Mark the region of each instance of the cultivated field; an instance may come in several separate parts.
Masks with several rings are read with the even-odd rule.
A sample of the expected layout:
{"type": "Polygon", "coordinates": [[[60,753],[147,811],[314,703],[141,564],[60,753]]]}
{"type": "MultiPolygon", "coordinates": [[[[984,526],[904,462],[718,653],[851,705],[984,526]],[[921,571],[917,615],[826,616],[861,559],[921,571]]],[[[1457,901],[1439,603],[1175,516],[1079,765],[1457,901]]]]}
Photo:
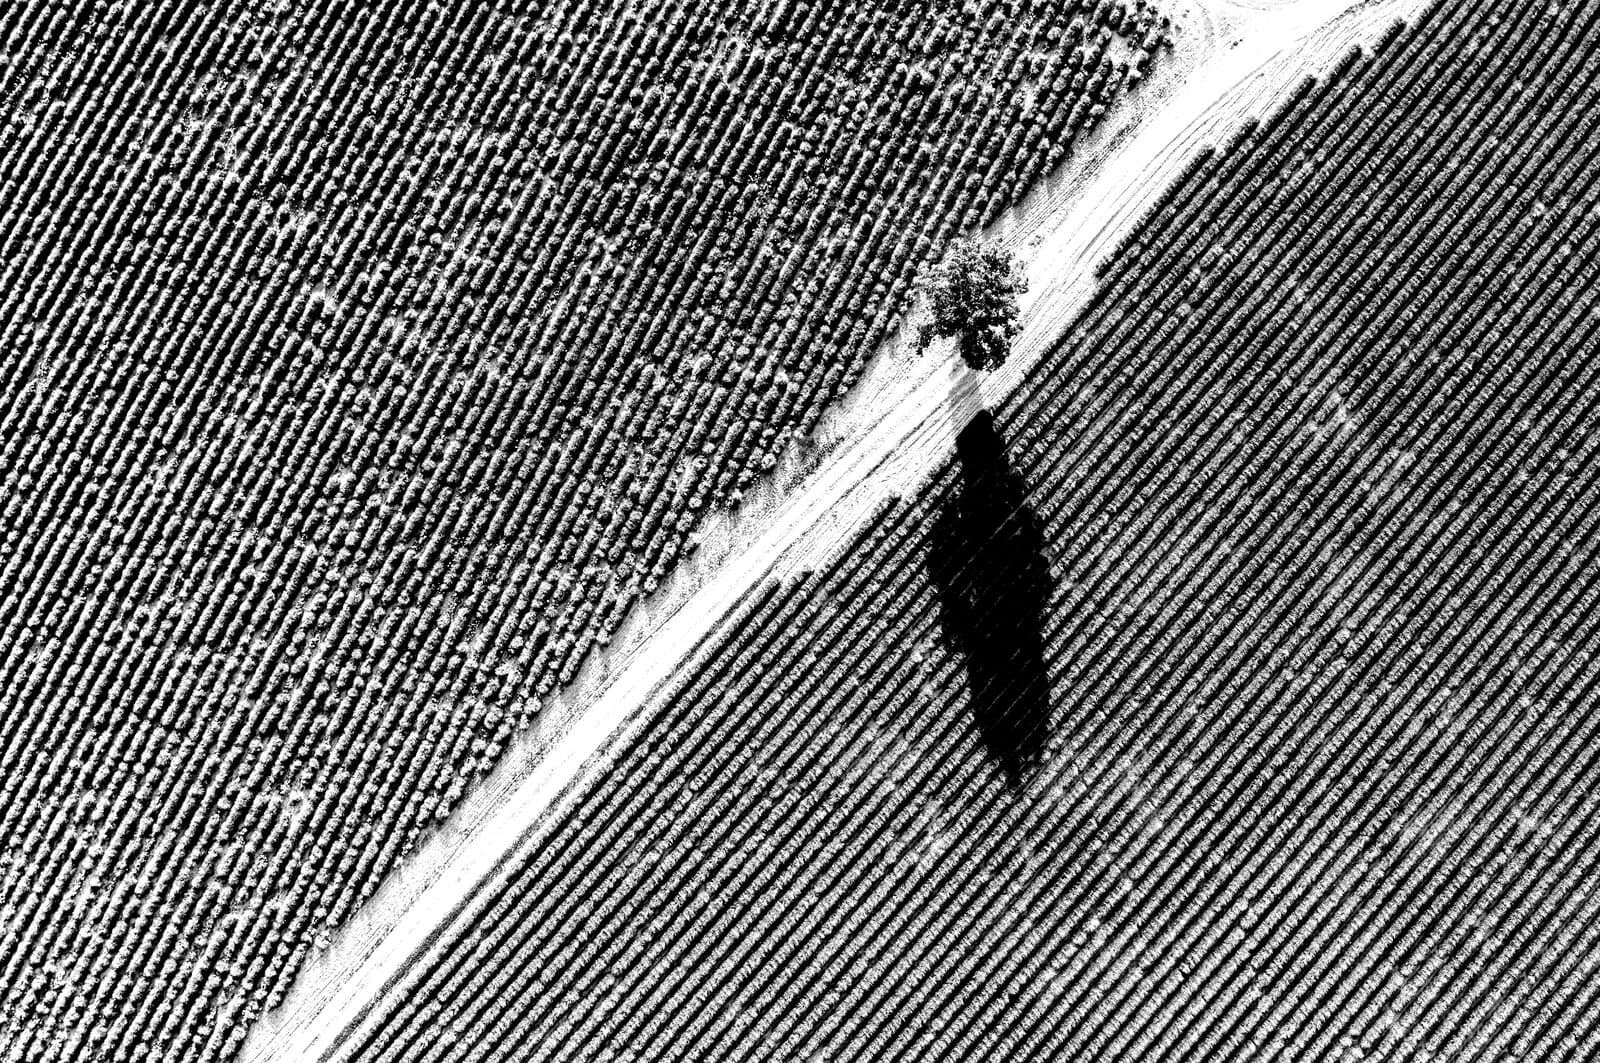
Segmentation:
{"type": "Polygon", "coordinates": [[[1109,264],[1094,302],[997,414],[969,422],[952,461],[919,497],[892,505],[826,572],[764,590],[704,670],[629,742],[470,927],[351,1054],[360,1060],[647,1059],[1587,1060],[1600,1054],[1600,731],[1595,600],[1600,591],[1600,357],[1596,337],[1600,199],[1600,2],[1552,7],[1445,0],[1411,28],[1299,92],[1279,116],[1198,159],[1109,264]]]}
{"type": "Polygon", "coordinates": [[[1372,45],[1397,21],[1426,6],[1416,0],[1367,4],[1306,0],[1257,6],[1215,0],[1176,9],[1178,47],[1136,99],[1076,146],[1075,163],[1034,189],[1019,208],[1005,212],[990,233],[1019,252],[1032,284],[1022,301],[1022,331],[1005,366],[974,382],[952,350],[891,343],[874,356],[866,380],[827,415],[806,446],[730,519],[711,519],[703,528],[702,547],[647,607],[634,612],[605,653],[597,656],[418,852],[407,858],[305,969],[284,1004],[255,1025],[242,1053],[249,1062],[336,1059],[403,994],[409,977],[425,971],[509,871],[625,742],[706,659],[764,582],[791,578],[839,555],[885,500],[919,490],[949,456],[958,429],[982,401],[998,401],[1017,387],[1095,292],[1095,270],[1199,149],[1229,141],[1246,117],[1268,115],[1306,75],[1329,72],[1358,44],[1372,45]]]}
{"type": "Polygon", "coordinates": [[[1069,152],[1164,48],[1163,19],[1144,2],[541,4],[513,16],[502,5],[18,4],[0,11],[0,270],[0,480],[6,488],[0,525],[0,940],[0,1059],[210,1059],[224,1056],[322,943],[687,551],[698,520],[739,496],[847,388],[905,305],[910,283],[956,230],[987,221],[1069,152]]]}

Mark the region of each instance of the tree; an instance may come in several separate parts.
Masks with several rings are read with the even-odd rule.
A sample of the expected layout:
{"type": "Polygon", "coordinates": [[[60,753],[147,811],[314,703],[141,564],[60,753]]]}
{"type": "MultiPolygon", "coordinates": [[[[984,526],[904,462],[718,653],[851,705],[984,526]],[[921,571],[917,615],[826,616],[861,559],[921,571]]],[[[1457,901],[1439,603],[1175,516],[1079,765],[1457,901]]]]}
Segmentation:
{"type": "Polygon", "coordinates": [[[931,324],[923,328],[923,339],[958,336],[961,356],[975,370],[995,369],[1007,359],[1010,343],[1019,332],[1017,296],[1026,290],[1026,281],[1014,256],[1002,249],[982,246],[971,240],[956,241],[945,262],[935,271],[930,296],[931,324]]]}

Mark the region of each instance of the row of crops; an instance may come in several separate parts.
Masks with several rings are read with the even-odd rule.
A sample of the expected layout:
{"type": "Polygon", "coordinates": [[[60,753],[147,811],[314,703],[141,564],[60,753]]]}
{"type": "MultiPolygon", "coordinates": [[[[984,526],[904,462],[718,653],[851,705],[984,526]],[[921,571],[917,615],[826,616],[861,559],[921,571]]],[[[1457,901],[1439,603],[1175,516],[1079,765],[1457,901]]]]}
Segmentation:
{"type": "Polygon", "coordinates": [[[1199,160],[1110,263],[1095,301],[992,422],[975,419],[953,461],[917,500],[896,502],[827,571],[765,592],[709,665],[625,750],[356,1053],[364,1061],[647,1059],[1588,1060],[1600,1052],[1600,586],[1600,135],[1600,3],[1535,5],[1444,0],[1420,22],[1303,90],[1273,120],[1199,160]],[[1050,703],[1036,760],[1000,757],[973,716],[1031,713],[1023,639],[1010,686],[992,677],[981,705],[972,647],[952,653],[946,525],[984,521],[1022,552],[1036,527],[1048,598],[1037,634],[1050,703]],[[1016,481],[1027,486],[1004,513],[990,511],[1016,481]]]}
{"type": "Polygon", "coordinates": [[[829,0],[389,4],[43,0],[0,6],[0,817],[0,1059],[207,1059],[223,1058],[313,951],[499,756],[512,736],[688,549],[699,513],[729,504],[857,375],[920,271],[959,228],[987,220],[1064,156],[1169,42],[1166,24],[1143,0],[829,0]]]}

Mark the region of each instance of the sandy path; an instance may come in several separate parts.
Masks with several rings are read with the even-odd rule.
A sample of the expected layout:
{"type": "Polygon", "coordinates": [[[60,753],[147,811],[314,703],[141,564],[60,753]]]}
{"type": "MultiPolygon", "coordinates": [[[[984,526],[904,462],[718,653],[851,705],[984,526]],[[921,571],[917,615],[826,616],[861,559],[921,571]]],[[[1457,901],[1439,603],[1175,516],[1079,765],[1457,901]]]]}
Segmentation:
{"type": "Polygon", "coordinates": [[[822,565],[891,497],[910,494],[948,457],[956,431],[979,402],[992,407],[1005,397],[1046,352],[1095,288],[1093,271],[1201,146],[1226,142],[1246,117],[1264,117],[1303,76],[1330,68],[1352,46],[1373,41],[1396,19],[1417,14],[1428,0],[1192,0],[1185,6],[1166,4],[1178,28],[1178,46],[1161,73],[1116,111],[1064,168],[1072,173],[1048,182],[996,226],[995,238],[1013,247],[1026,264],[1031,289],[1022,302],[1024,330],[1006,366],[981,380],[976,395],[947,345],[918,355],[901,342],[885,347],[862,382],[816,432],[818,455],[798,456],[733,519],[714,516],[701,531],[702,548],[651,602],[639,608],[610,645],[433,837],[400,867],[301,974],[287,1001],[252,1029],[242,1055],[250,1063],[344,1060],[400,991],[491,893],[497,874],[514,866],[615,750],[713,649],[754,587],[822,565]]]}

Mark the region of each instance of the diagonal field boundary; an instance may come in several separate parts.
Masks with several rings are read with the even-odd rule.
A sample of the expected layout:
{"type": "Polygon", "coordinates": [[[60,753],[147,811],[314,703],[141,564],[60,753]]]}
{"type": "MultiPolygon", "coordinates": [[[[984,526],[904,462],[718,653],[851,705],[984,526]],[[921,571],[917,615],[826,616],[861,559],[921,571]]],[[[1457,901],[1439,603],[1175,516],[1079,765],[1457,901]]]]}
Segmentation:
{"type": "Polygon", "coordinates": [[[980,403],[992,406],[1011,392],[1053,344],[1095,289],[1094,271],[1200,149],[1228,141],[1243,120],[1266,116],[1304,77],[1329,69],[1353,47],[1374,43],[1397,19],[1415,17],[1428,0],[1197,0],[1173,12],[1179,45],[1169,71],[1126,102],[1134,112],[1069,160],[1065,187],[1047,191],[1001,221],[993,235],[1023,259],[1031,287],[1022,300],[1022,332],[1006,365],[971,388],[956,356],[944,345],[922,355],[890,349],[882,354],[828,431],[838,441],[821,465],[766,506],[742,517],[726,555],[691,571],[677,600],[643,606],[631,622],[626,647],[582,674],[574,690],[461,806],[444,829],[408,860],[304,970],[287,1000],[254,1027],[241,1052],[246,1063],[330,1063],[351,1058],[367,1028],[473,915],[504,871],[516,866],[595,773],[721,640],[755,589],[825,563],[892,496],[909,494],[948,457],[958,428],[980,403]]]}

